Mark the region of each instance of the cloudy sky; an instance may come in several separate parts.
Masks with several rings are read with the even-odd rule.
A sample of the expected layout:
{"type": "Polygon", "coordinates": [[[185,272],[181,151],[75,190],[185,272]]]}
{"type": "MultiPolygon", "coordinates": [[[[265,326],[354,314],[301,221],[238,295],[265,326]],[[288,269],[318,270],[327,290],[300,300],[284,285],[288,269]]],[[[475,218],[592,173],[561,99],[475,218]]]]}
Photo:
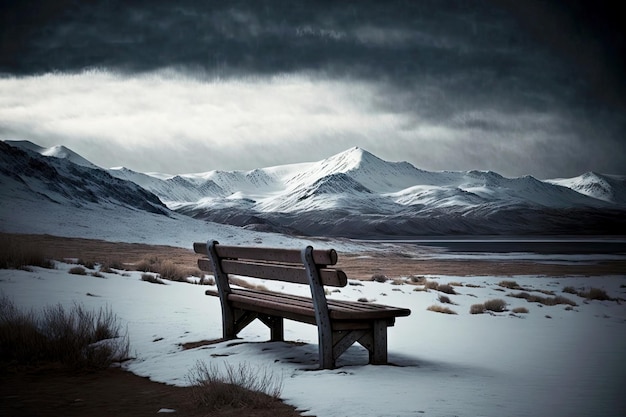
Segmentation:
{"type": "Polygon", "coordinates": [[[506,176],[532,175],[541,178],[570,177],[589,171],[626,174],[626,45],[616,9],[602,1],[544,1],[486,0],[473,2],[433,0],[409,1],[130,1],[7,1],[0,10],[0,139],[26,139],[45,147],[62,143],[102,167],[125,166],[136,170],[181,173],[254,168],[322,159],[357,145],[388,161],[407,161],[426,170],[494,170],[506,176]]]}

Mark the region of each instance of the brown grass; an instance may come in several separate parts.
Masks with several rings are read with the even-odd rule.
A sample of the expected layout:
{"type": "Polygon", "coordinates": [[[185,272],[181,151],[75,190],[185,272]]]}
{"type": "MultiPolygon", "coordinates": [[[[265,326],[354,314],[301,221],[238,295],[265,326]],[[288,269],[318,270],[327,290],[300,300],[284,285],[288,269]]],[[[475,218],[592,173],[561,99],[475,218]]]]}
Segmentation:
{"type": "Polygon", "coordinates": [[[513,309],[512,310],[513,313],[521,314],[525,314],[529,313],[529,310],[525,307],[517,307],[513,309]]]}
{"type": "MultiPolygon", "coordinates": [[[[603,261],[591,264],[575,264],[567,265],[545,264],[529,261],[519,261],[463,260],[415,259],[389,253],[375,252],[371,253],[340,253],[337,267],[343,269],[351,280],[371,280],[372,271],[380,271],[381,265],[385,266],[384,274],[388,277],[415,277],[417,281],[422,276],[435,272],[441,275],[468,276],[510,276],[522,274],[526,275],[561,276],[584,275],[622,275],[626,267],[626,261],[603,261]]],[[[45,235],[10,234],[0,233],[0,239],[7,238],[18,244],[41,249],[44,259],[80,258],[100,261],[114,269],[125,270],[127,265],[135,264],[145,258],[156,257],[170,260],[178,265],[194,267],[199,257],[191,248],[193,242],[189,242],[189,248],[105,241],[92,239],[69,238],[45,235]]],[[[469,287],[477,284],[465,284],[469,287]]]]}
{"type": "Polygon", "coordinates": [[[449,284],[441,284],[435,289],[438,291],[443,292],[447,294],[457,294],[453,287],[449,284]]]}
{"type": "Polygon", "coordinates": [[[87,273],[84,267],[78,266],[70,268],[68,272],[71,274],[78,275],[87,275],[87,273]]]}
{"type": "Polygon", "coordinates": [[[116,316],[108,309],[101,309],[94,313],[77,304],[68,310],[60,305],[46,307],[39,313],[32,311],[24,312],[17,308],[5,295],[0,300],[0,345],[2,349],[2,356],[0,360],[0,368],[6,366],[22,366],[39,365],[43,363],[59,363],[74,370],[102,369],[127,358],[129,351],[128,337],[121,332],[121,326],[116,316]]]}
{"type": "Polygon", "coordinates": [[[34,266],[46,268],[54,268],[54,264],[49,258],[45,256],[44,249],[41,245],[18,239],[11,235],[0,234],[0,269],[24,269],[30,266],[34,266]]]}
{"type": "Polygon", "coordinates": [[[499,286],[510,289],[516,289],[520,290],[522,289],[516,281],[504,280],[498,283],[499,286]]]}
{"type": "Polygon", "coordinates": [[[511,293],[507,295],[511,297],[525,299],[529,302],[536,302],[548,306],[552,306],[562,304],[567,304],[573,306],[577,306],[577,304],[572,300],[563,296],[547,297],[540,296],[536,295],[532,295],[526,292],[521,292],[519,293],[511,293]]]}
{"type": "Polygon", "coordinates": [[[487,301],[483,303],[485,310],[496,312],[501,312],[505,311],[507,304],[504,300],[500,299],[492,299],[487,301]]]}
{"type": "Polygon", "coordinates": [[[470,314],[483,314],[486,310],[484,304],[472,304],[470,308],[470,314]]]}
{"type": "Polygon", "coordinates": [[[228,408],[249,409],[257,409],[272,408],[279,400],[282,391],[283,383],[282,377],[278,376],[268,368],[256,367],[243,363],[236,366],[226,363],[223,371],[214,364],[207,365],[205,362],[199,361],[186,377],[192,386],[191,395],[198,406],[204,407],[210,410],[220,410],[228,408]]]}
{"type": "Polygon", "coordinates": [[[582,291],[578,292],[578,295],[589,300],[615,301],[615,299],[611,297],[607,294],[605,290],[598,288],[591,287],[588,291],[582,291]]]}
{"type": "Polygon", "coordinates": [[[444,304],[449,304],[456,305],[456,303],[452,302],[450,298],[447,296],[443,295],[439,295],[438,299],[439,301],[440,302],[444,304]]]}
{"type": "Polygon", "coordinates": [[[456,315],[457,313],[449,308],[444,306],[436,305],[432,305],[427,308],[428,312],[429,311],[437,312],[440,313],[456,315]]]}

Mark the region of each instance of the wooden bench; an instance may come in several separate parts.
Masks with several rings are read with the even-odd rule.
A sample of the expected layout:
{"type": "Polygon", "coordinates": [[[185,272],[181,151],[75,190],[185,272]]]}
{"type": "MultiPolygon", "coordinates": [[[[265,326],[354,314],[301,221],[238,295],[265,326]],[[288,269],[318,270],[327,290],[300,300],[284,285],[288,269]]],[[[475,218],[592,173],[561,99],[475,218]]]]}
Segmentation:
{"type": "Polygon", "coordinates": [[[347,285],[347,276],[342,270],[328,267],[337,263],[337,254],[335,250],[315,250],[310,246],[300,250],[219,245],[216,240],[205,243],[194,243],[194,252],[208,256],[197,261],[200,270],[213,273],[218,291],[208,290],[205,294],[220,297],[222,310],[223,339],[235,339],[238,333],[254,320],[258,319],[270,328],[271,341],[284,341],[283,318],[318,325],[319,363],[321,369],[334,369],[337,358],[356,342],[368,349],[370,364],[387,364],[387,327],[394,325],[395,318],[409,315],[411,310],[361,302],[327,300],[323,286],[343,287],[347,285]],[[289,294],[249,289],[230,288],[228,274],[310,285],[311,298],[289,294]]]}

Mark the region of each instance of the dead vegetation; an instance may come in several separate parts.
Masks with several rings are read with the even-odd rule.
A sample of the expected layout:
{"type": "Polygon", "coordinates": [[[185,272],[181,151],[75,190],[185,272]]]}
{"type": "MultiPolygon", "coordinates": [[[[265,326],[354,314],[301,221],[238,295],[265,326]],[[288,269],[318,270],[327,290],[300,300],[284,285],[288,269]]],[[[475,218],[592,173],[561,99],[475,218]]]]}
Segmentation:
{"type": "Polygon", "coordinates": [[[189,373],[187,377],[191,387],[191,395],[194,401],[199,406],[211,410],[236,409],[259,409],[272,408],[279,402],[283,386],[283,380],[282,376],[275,374],[267,367],[255,367],[246,363],[235,366],[225,362],[223,371],[215,364],[208,365],[200,360],[189,373]]]}
{"type": "Polygon", "coordinates": [[[488,311],[495,312],[502,312],[506,311],[507,304],[504,300],[500,299],[492,299],[480,304],[473,304],[470,308],[470,314],[482,314],[488,311]]]}
{"type": "Polygon", "coordinates": [[[41,312],[23,311],[16,307],[8,297],[0,296],[0,345],[2,349],[2,356],[0,360],[0,368],[30,366],[57,363],[72,370],[106,369],[113,363],[127,359],[129,352],[129,340],[115,314],[107,308],[102,308],[98,311],[91,311],[78,304],[67,310],[61,305],[43,307],[41,312]]]}
{"type": "Polygon", "coordinates": [[[457,313],[449,308],[444,306],[438,305],[432,305],[427,308],[428,311],[430,311],[447,314],[456,315],[457,313]]]}
{"type": "Polygon", "coordinates": [[[525,299],[529,302],[533,303],[535,302],[544,305],[549,306],[553,306],[561,304],[566,304],[572,306],[577,306],[577,303],[570,299],[566,297],[558,295],[554,297],[545,297],[537,295],[530,294],[526,292],[521,292],[517,293],[511,293],[507,295],[515,298],[525,299]]]}

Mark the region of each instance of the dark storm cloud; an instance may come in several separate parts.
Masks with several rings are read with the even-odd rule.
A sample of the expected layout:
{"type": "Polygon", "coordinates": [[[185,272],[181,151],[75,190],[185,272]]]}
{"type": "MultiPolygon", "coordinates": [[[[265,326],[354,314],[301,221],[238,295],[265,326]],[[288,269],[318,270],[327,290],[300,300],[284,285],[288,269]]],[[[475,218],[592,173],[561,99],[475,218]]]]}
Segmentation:
{"type": "MultiPolygon", "coordinates": [[[[626,148],[623,140],[626,129],[624,99],[623,35],[611,7],[596,1],[547,2],[498,0],[472,2],[452,1],[284,1],[241,1],[219,2],[183,1],[42,1],[14,2],[3,8],[0,35],[0,72],[21,76],[51,72],[74,73],[89,68],[102,68],[129,76],[172,68],[201,80],[212,77],[235,80],[245,77],[270,77],[276,74],[309,74],[315,79],[343,80],[349,87],[352,80],[365,81],[376,93],[358,105],[360,112],[378,121],[383,114],[396,114],[389,142],[374,136],[375,129],[365,132],[330,129],[343,137],[332,144],[360,144],[389,159],[404,159],[403,155],[414,155],[411,162],[432,169],[507,168],[509,174],[529,172],[547,177],[559,169],[562,175],[574,175],[594,167],[587,162],[594,161],[599,170],[624,172],[626,148]]],[[[320,143],[319,158],[340,150],[320,143]]],[[[315,106],[301,103],[302,115],[315,106]]],[[[4,127],[5,131],[24,133],[15,127],[4,127]]],[[[339,114],[345,109],[337,107],[332,110],[339,114]]],[[[311,95],[317,101],[327,96],[311,95]]],[[[154,97],[167,98],[164,91],[154,97]]],[[[279,94],[289,100],[287,91],[279,94]]]]}

